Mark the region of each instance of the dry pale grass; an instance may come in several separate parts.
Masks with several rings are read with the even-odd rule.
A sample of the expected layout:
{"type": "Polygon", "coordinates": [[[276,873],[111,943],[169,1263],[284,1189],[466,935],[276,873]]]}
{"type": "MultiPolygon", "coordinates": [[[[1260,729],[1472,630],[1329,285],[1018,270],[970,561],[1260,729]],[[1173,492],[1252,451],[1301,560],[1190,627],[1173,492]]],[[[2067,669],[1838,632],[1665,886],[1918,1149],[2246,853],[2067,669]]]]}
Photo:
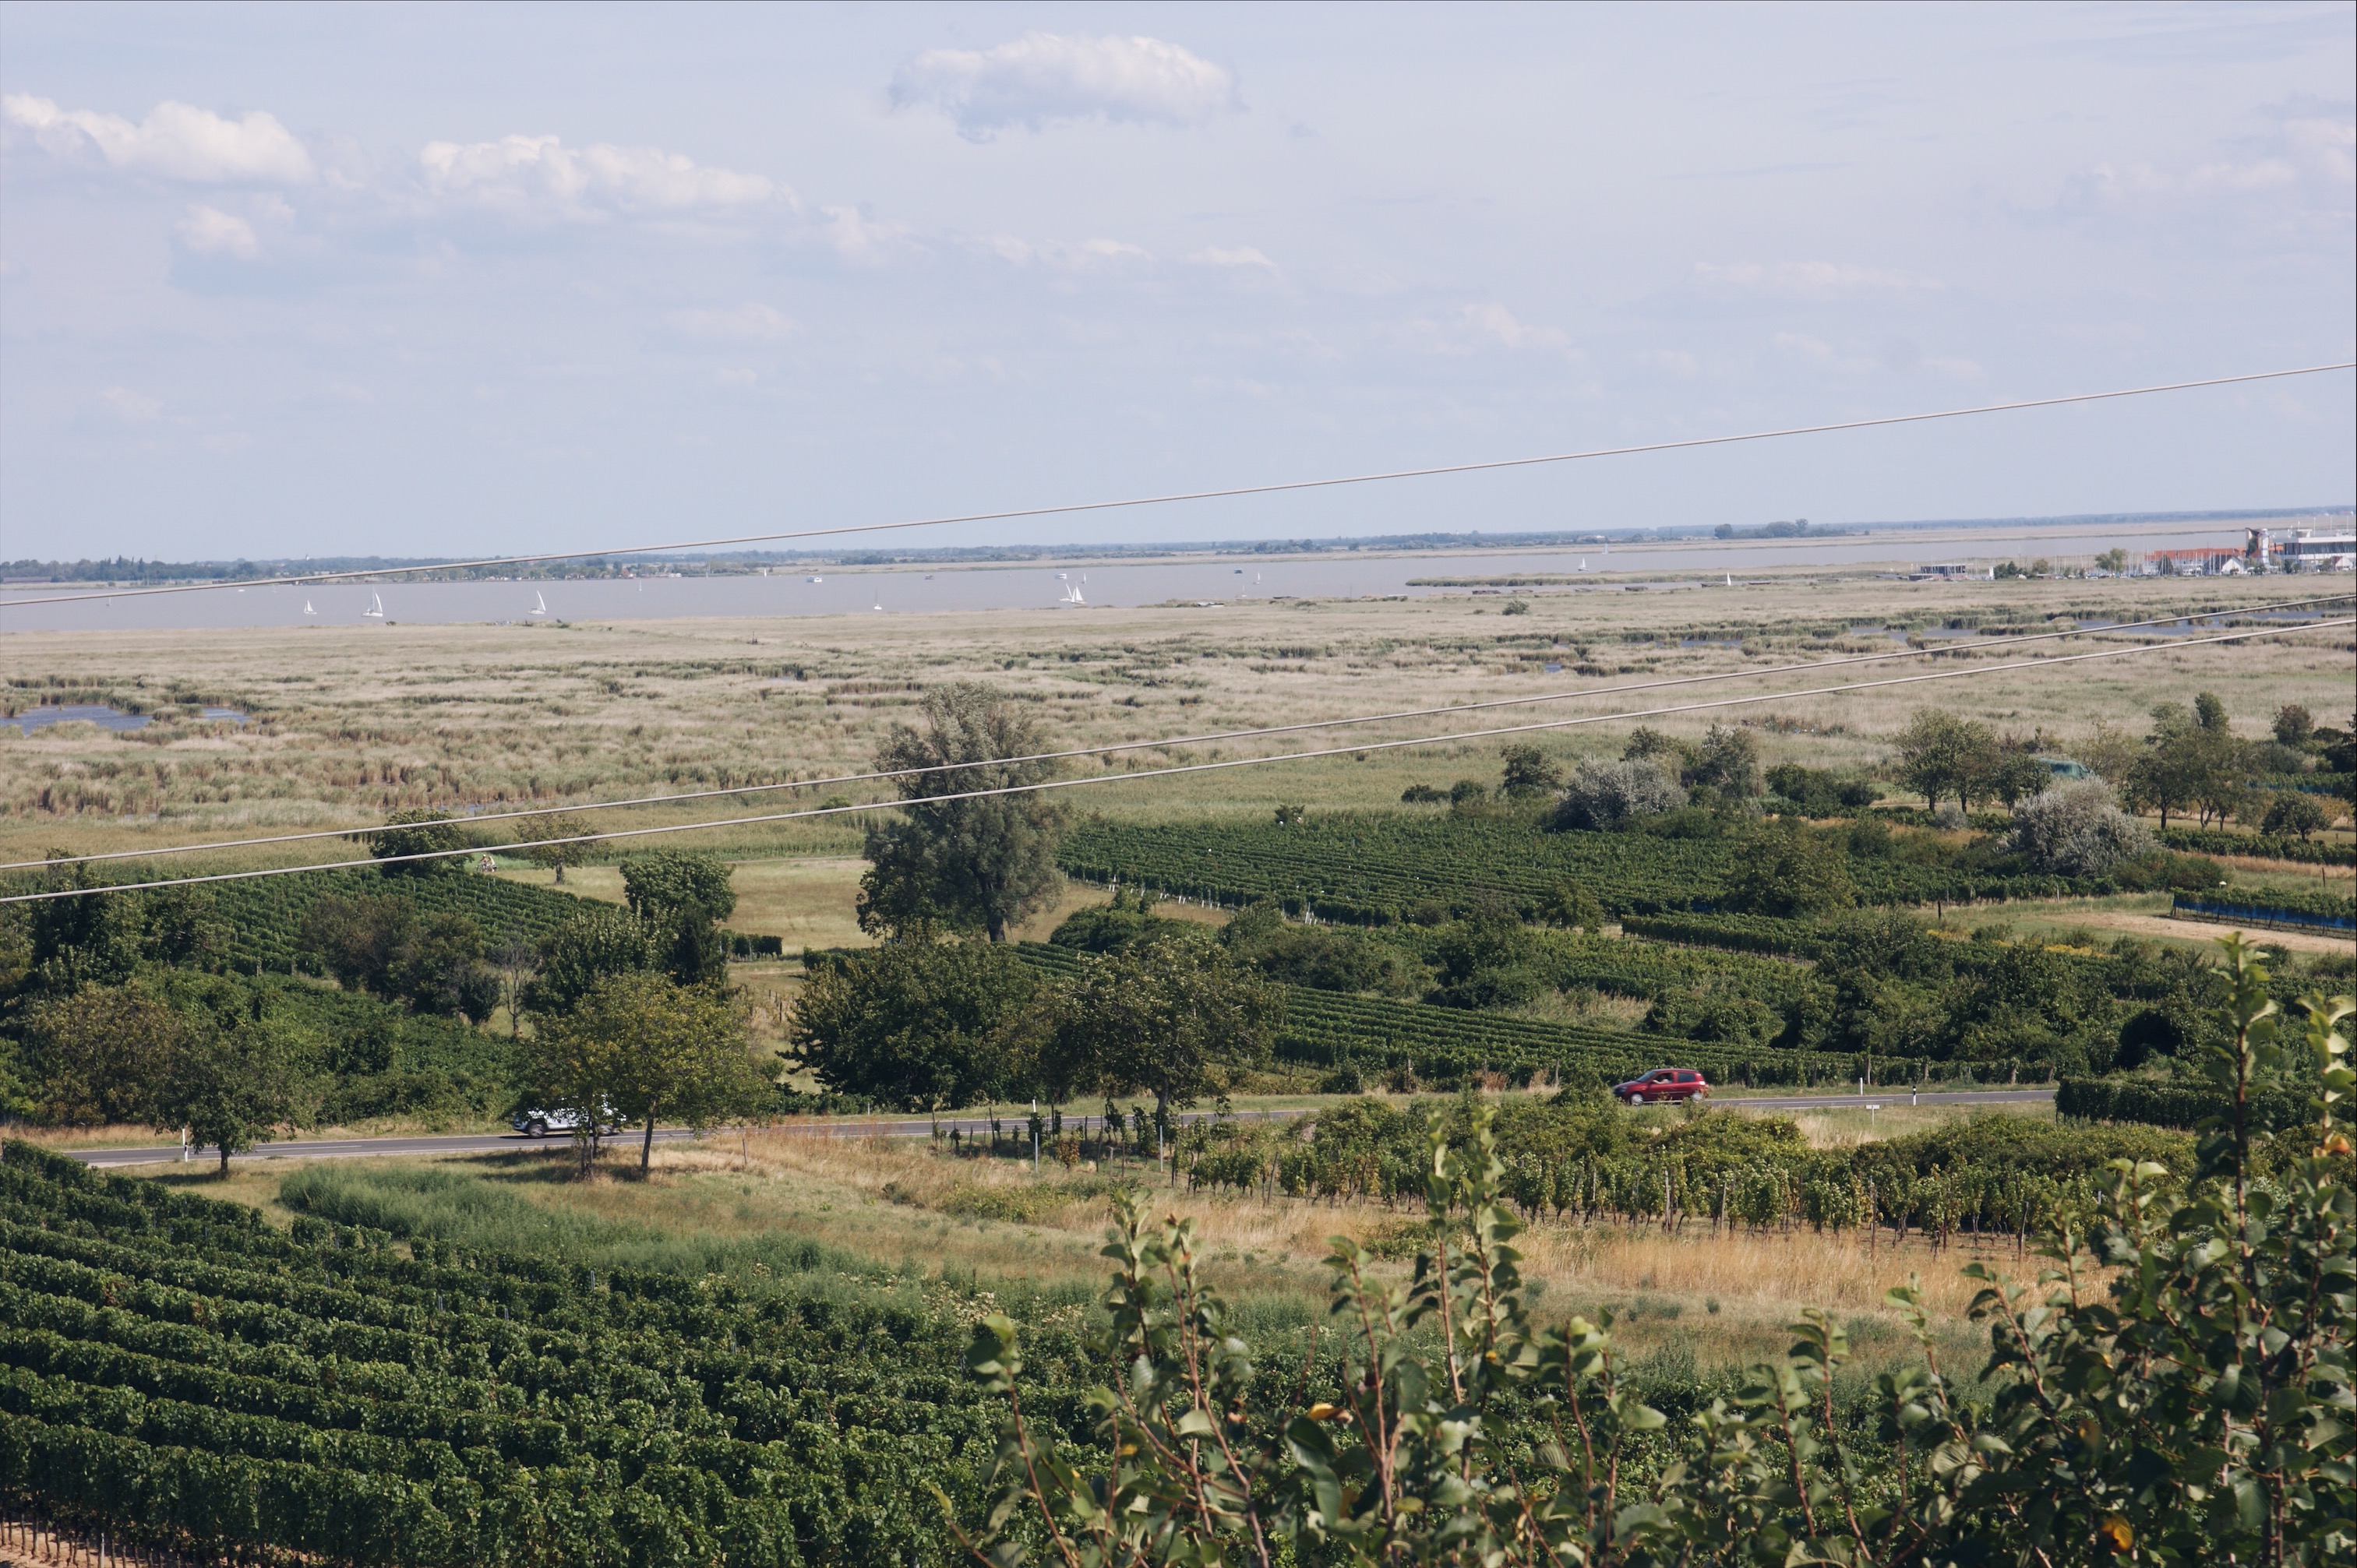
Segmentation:
{"type": "MultiPolygon", "coordinates": [[[[1061,1173],[1050,1163],[1038,1178],[1017,1164],[949,1158],[910,1141],[829,1137],[786,1128],[716,1135],[700,1144],[658,1147],[653,1182],[609,1181],[535,1188],[534,1198],[619,1219],[744,1233],[783,1228],[869,1257],[918,1261],[927,1272],[1068,1284],[1101,1282],[1104,1267],[1094,1252],[1109,1214],[1104,1173],[1061,1173]]],[[[1970,1254],[1878,1238],[1872,1249],[1857,1234],[1717,1232],[1691,1222],[1678,1230],[1542,1219],[1519,1241],[1542,1316],[1614,1312],[1622,1343],[1632,1354],[1687,1350],[1707,1364],[1780,1353],[1788,1324],[1812,1305],[1839,1312],[1876,1360],[1904,1353],[1897,1320],[1882,1308],[1883,1292],[1917,1273],[1945,1339],[1971,1337],[1964,1316],[1975,1289],[1956,1274],[1970,1254]]],[[[1230,1197],[1150,1187],[1149,1212],[1194,1221],[1212,1280],[1234,1295],[1294,1297],[1313,1314],[1323,1308],[1329,1276],[1321,1262],[1340,1234],[1399,1257],[1419,1222],[1416,1214],[1379,1205],[1230,1197]]],[[[1404,1274],[1405,1262],[1393,1261],[1382,1272],[1404,1274]]]]}
{"type": "MultiPolygon", "coordinates": [[[[20,706],[46,698],[229,703],[256,715],[244,729],[171,722],[126,736],[61,724],[27,737],[0,730],[0,854],[131,847],[246,829],[360,825],[395,807],[559,802],[856,771],[931,683],[984,678],[1032,702],[1051,736],[1073,745],[1131,740],[1889,649],[1889,638],[1849,636],[1856,625],[2041,624],[2050,613],[2121,618],[2281,598],[2302,585],[2280,581],[1904,584],[1854,577],[1726,593],[1536,592],[1528,616],[1500,617],[1496,601],[1450,595],[1414,600],[1244,603],[1219,611],[993,612],[848,619],[716,619],[567,627],[404,627],[0,634],[0,700],[20,706]]],[[[2133,717],[2159,699],[2214,689],[2251,735],[2286,700],[2330,714],[2347,703],[2347,637],[2330,633],[2284,641],[2176,650],[2055,673],[2006,672],[1983,681],[1812,698],[1754,712],[1768,761],[1868,764],[1916,705],[1934,702],[2019,734],[2071,739],[2095,719],[2133,717]]],[[[1116,816],[1266,811],[1283,801],[1340,807],[1391,804],[1406,783],[1496,777],[1496,744],[1480,742],[1105,789],[1072,803],[1116,816]]],[[[716,830],[694,841],[725,853],[830,857],[856,854],[854,821],[716,830]]],[[[1607,725],[1545,742],[1566,757],[1617,750],[1625,725],[1607,725]]],[[[1652,700],[1602,696],[1548,711],[1625,712],[1652,700]]],[[[1178,757],[1157,747],[1109,766],[1117,774],[1178,757]]],[[[682,810],[628,812],[633,823],[691,820],[682,810]]],[[[1654,721],[1697,734],[1717,714],[1654,721]]],[[[1361,731],[1371,740],[1416,732],[1393,725],[1361,731]]]]}

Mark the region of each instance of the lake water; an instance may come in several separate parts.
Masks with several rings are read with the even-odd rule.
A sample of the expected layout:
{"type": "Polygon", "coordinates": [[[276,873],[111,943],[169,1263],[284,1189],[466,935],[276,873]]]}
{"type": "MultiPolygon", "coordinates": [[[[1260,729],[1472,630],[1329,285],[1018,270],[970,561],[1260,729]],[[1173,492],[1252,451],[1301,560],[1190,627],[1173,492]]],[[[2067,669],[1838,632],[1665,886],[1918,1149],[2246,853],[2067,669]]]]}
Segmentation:
{"type": "Polygon", "coordinates": [[[1118,608],[1173,602],[1211,605],[1250,599],[1464,593],[1429,579],[1536,575],[1576,579],[1545,591],[1577,590],[1581,576],[1613,574],[1594,591],[1622,591],[1620,579],[1641,575],[1652,589],[1724,585],[1728,575],[1796,566],[1907,568],[1945,561],[2090,555],[2110,549],[2240,543],[2241,529],[2119,529],[2026,533],[1997,527],[1932,537],[1900,534],[1753,542],[1716,541],[1571,549],[1211,556],[1173,561],[780,569],[760,575],[540,581],[403,582],[242,588],[33,606],[10,600],[78,590],[74,585],[20,585],[0,591],[0,631],[367,625],[381,600],[383,622],[437,624],[518,622],[539,618],[600,621],[700,617],[780,617],[1052,608],[1076,590],[1088,607],[1118,608]]]}
{"type": "MultiPolygon", "coordinates": [[[[33,730],[63,722],[91,722],[109,731],[120,733],[140,730],[153,722],[150,714],[125,713],[108,704],[48,704],[37,706],[13,716],[0,717],[0,725],[18,727],[22,733],[30,734],[33,730]]],[[[235,709],[209,706],[200,709],[200,720],[245,724],[249,715],[235,709]]]]}

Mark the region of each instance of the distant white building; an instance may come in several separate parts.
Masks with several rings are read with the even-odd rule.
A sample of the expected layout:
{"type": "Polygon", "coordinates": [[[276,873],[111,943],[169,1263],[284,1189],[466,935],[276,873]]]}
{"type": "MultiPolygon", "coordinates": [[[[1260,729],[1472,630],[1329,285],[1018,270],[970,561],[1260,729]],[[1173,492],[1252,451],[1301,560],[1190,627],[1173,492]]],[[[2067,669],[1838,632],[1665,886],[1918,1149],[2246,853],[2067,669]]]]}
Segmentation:
{"type": "Polygon", "coordinates": [[[2246,553],[2254,564],[2264,562],[2266,570],[2357,572],[2357,527],[2345,526],[2338,528],[2299,528],[2288,530],[2251,529],[2246,553]]]}

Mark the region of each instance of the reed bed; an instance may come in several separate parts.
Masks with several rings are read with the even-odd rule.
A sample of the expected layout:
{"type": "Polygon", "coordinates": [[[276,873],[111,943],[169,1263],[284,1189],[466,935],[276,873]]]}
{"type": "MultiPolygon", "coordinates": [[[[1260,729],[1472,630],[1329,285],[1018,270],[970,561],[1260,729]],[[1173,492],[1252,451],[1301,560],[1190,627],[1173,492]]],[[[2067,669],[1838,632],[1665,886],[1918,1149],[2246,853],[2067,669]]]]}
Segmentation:
{"type": "MultiPolygon", "coordinates": [[[[64,724],[26,736],[0,728],[0,849],[18,859],[50,847],[112,850],[210,834],[363,824],[395,808],[537,805],[857,772],[883,733],[939,681],[985,679],[1030,701],[1059,741],[1098,744],[1891,649],[1888,635],[1851,636],[1852,626],[2043,626],[2050,615],[2126,618],[2275,599],[2313,584],[2266,581],[1908,584],[1854,578],[1781,583],[1773,595],[1531,591],[1527,615],[1503,616],[1501,599],[1448,594],[1417,600],[1244,602],[1216,611],[1171,608],[518,627],[469,626],[5,634],[0,637],[0,706],[92,700],[170,716],[124,736],[64,724]],[[182,717],[199,702],[239,707],[254,716],[244,727],[182,717]]],[[[2015,732],[2067,741],[2095,720],[2139,714],[2155,700],[2215,689],[2249,734],[2286,700],[2330,715],[2347,703],[2345,633],[2172,651],[2129,662],[1822,698],[1752,712],[1769,761],[1869,765],[1914,706],[1931,700],[2015,732]]],[[[1388,805],[1407,783],[1495,777],[1495,744],[1482,742],[1104,789],[1073,802],[1106,813],[1258,812],[1293,801],[1337,807],[1388,805]]],[[[697,840],[726,854],[840,856],[857,853],[857,824],[837,822],[718,830],[697,840]]],[[[1565,757],[1617,751],[1626,725],[1603,725],[1544,742],[1565,757]]],[[[1116,774],[1208,754],[1156,747],[1106,764],[1116,774]]],[[[696,808],[706,815],[814,801],[807,791],[696,808]]],[[[1716,714],[1653,721],[1674,732],[1699,732],[1716,714]]],[[[1372,740],[1417,732],[1394,725],[1355,733],[1372,740]]],[[[634,813],[639,822],[687,820],[683,811],[634,813]]],[[[1654,704],[1601,699],[1590,712],[1654,704]]],[[[1964,646],[1943,660],[1993,658],[1964,646]]]]}

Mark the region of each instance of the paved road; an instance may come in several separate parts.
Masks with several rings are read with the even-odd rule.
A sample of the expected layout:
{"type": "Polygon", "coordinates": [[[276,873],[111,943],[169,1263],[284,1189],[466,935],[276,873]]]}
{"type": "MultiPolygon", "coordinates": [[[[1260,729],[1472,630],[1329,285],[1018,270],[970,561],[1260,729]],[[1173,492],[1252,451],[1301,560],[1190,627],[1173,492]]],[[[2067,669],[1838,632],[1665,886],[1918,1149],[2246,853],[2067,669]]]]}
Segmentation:
{"type": "MultiPolygon", "coordinates": [[[[570,1138],[563,1133],[537,1139],[510,1134],[410,1135],[344,1140],[300,1140],[263,1144],[232,1157],[234,1163],[271,1159],[350,1157],[570,1150],[570,1138]]],[[[880,1117],[782,1122],[773,1130],[791,1134],[823,1138],[930,1137],[937,1125],[943,1136],[954,1128],[966,1137],[989,1133],[988,1118],[968,1117],[931,1120],[880,1117]]],[[[140,1147],[68,1150],[70,1156],[101,1167],[180,1162],[182,1155],[178,1144],[140,1147]]],[[[1000,1116],[1002,1133],[1020,1138],[1027,1124],[1028,1112],[1010,1110],[1000,1116]]],[[[653,1137],[658,1144],[694,1139],[695,1133],[684,1127],[658,1128],[653,1137]]],[[[1264,1120],[1300,1114],[1297,1111],[1241,1112],[1232,1119],[1264,1120]]],[[[208,1146],[189,1152],[191,1163],[218,1163],[208,1146]]],[[[634,1146],[641,1134],[627,1130],[610,1144],[634,1146]]],[[[1091,1136],[1098,1133],[1103,1118],[1092,1115],[1085,1120],[1091,1136]]],[[[1066,1130],[1080,1131],[1082,1118],[1066,1117],[1066,1130]]],[[[1205,1113],[1192,1113],[1181,1120],[1200,1120],[1205,1113]]]]}
{"type": "MultiPolygon", "coordinates": [[[[538,1139],[511,1133],[393,1136],[347,1140],[301,1140],[264,1144],[233,1157],[237,1163],[272,1159],[351,1157],[567,1150],[572,1145],[564,1134],[538,1139]]],[[[2046,1102],[2053,1097],[2052,1087],[1920,1093],[1887,1089],[1861,1097],[1854,1091],[1781,1097],[1725,1097],[1714,1102],[1723,1107],[1766,1110],[1877,1109],[1897,1105],[1962,1105],[2046,1102]]],[[[797,1135],[831,1138],[929,1137],[938,1129],[944,1135],[953,1129],[967,1136],[988,1133],[987,1118],[916,1119],[883,1117],[785,1122],[775,1130],[797,1135]]],[[[182,1155],[177,1144],[141,1147],[65,1151],[72,1157],[101,1167],[180,1162],[182,1155]]],[[[1000,1118],[1003,1132],[1021,1137],[1028,1113],[1011,1110],[1000,1118]]],[[[1303,1114],[1301,1109],[1238,1112],[1236,1120],[1273,1120],[1303,1114]]],[[[694,1131],[684,1128],[659,1128],[654,1136],[658,1144],[694,1139],[694,1131]]],[[[202,1148],[188,1153],[192,1163],[213,1163],[218,1157],[202,1148]]],[[[1086,1118],[1086,1130],[1093,1136],[1103,1119],[1086,1118]]],[[[1066,1129],[1082,1130],[1082,1118],[1067,1117],[1066,1129]]],[[[626,1132],[614,1143],[635,1144],[638,1135],[626,1132]]],[[[1202,1120],[1207,1113],[1189,1113],[1182,1121],[1202,1120]]]]}
{"type": "Polygon", "coordinates": [[[1855,1090],[1818,1094],[1771,1097],[1726,1096],[1712,1102],[1728,1108],[1794,1110],[1812,1109],[1876,1109],[1900,1105],[1957,1105],[2040,1103],[2051,1101],[2056,1091],[2052,1086],[1996,1090],[1912,1092],[1905,1089],[1880,1088],[1862,1096],[1855,1090]]]}

